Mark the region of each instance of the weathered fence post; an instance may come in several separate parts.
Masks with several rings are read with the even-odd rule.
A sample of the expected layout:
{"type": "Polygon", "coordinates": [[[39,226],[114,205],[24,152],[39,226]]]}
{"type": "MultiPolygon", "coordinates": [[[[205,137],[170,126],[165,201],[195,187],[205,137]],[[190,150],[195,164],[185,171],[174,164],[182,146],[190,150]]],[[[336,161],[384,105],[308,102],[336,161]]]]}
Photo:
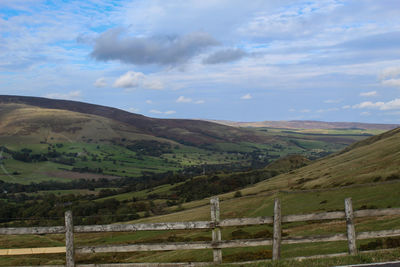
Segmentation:
{"type": "MultiPolygon", "coordinates": [[[[218,228],[218,224],[220,220],[220,215],[219,198],[215,197],[210,200],[211,208],[211,220],[212,220],[214,224],[214,228],[212,231],[212,241],[213,243],[221,241],[221,232],[219,226],[218,228]]],[[[222,262],[222,250],[219,248],[214,248],[213,251],[213,260],[215,264],[218,264],[222,262]]]]}
{"type": "Polygon", "coordinates": [[[352,255],[357,255],[356,238],[355,228],[353,220],[354,219],[352,203],[352,199],[350,198],[346,198],[345,201],[345,212],[346,220],[347,234],[348,244],[349,254],[352,255]]]}
{"type": "Polygon", "coordinates": [[[275,200],[274,207],[274,217],[273,236],[273,252],[272,259],[277,261],[280,257],[281,249],[281,208],[280,201],[277,197],[275,200]]]}
{"type": "Polygon", "coordinates": [[[75,266],[74,257],[74,238],[73,227],[74,229],[73,222],[72,211],[66,211],[65,214],[65,226],[66,232],[65,232],[66,252],[66,267],[73,267],[75,266]]]}

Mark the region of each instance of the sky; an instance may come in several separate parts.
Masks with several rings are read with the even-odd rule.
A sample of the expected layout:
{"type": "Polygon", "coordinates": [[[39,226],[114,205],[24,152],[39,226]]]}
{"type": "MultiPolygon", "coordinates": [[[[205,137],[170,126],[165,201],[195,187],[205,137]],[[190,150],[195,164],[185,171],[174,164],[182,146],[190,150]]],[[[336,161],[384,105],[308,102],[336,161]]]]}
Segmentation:
{"type": "Polygon", "coordinates": [[[400,123],[400,0],[313,0],[303,1],[271,0],[142,0],[128,1],[82,0],[78,1],[60,0],[0,0],[0,95],[23,95],[75,100],[114,107],[152,117],[210,119],[239,121],[294,120],[344,121],[380,123],[400,123]]]}

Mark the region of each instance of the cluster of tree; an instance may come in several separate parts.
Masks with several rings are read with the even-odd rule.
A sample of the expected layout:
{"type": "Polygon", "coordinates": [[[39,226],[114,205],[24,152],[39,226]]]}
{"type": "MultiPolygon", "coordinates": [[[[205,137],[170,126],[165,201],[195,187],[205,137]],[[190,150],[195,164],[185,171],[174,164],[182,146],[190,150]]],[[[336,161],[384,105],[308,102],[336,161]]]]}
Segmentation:
{"type": "Polygon", "coordinates": [[[180,185],[175,187],[172,189],[179,198],[183,201],[187,202],[200,199],[214,195],[233,191],[251,184],[257,183],[263,180],[270,178],[279,174],[279,172],[275,170],[255,170],[251,171],[238,173],[217,175],[213,175],[205,177],[200,177],[191,179],[180,185]]]}
{"type": "Polygon", "coordinates": [[[83,167],[74,167],[73,166],[72,171],[76,172],[85,173],[103,173],[103,169],[101,168],[91,168],[87,166],[83,167]]]}
{"type": "MultiPolygon", "coordinates": [[[[2,208],[0,212],[0,222],[12,225],[22,222],[19,218],[35,219],[40,218],[50,218],[39,222],[44,224],[53,224],[59,221],[62,223],[62,218],[67,209],[73,209],[76,224],[89,224],[110,223],[120,221],[138,219],[138,212],[143,212],[144,216],[152,214],[162,214],[166,206],[178,205],[184,201],[203,198],[212,195],[237,189],[251,183],[255,183],[273,175],[262,172],[253,171],[244,175],[244,173],[227,175],[223,174],[219,176],[214,175],[207,177],[185,180],[189,177],[185,174],[169,172],[162,174],[146,174],[139,179],[129,179],[125,178],[110,180],[105,179],[93,180],[87,180],[81,179],[66,183],[50,181],[25,185],[0,181],[0,204],[2,208]],[[162,184],[173,184],[187,180],[186,182],[176,187],[174,192],[169,195],[162,196],[149,192],[146,198],[140,199],[133,198],[125,201],[119,201],[111,197],[103,201],[95,200],[127,192],[149,189],[162,184]],[[93,190],[97,188],[117,188],[115,189],[103,189],[97,194],[77,195],[33,194],[26,193],[50,190],[83,189],[89,189],[93,190]],[[166,199],[165,203],[156,205],[152,200],[162,198],[166,199]]],[[[38,222],[27,220],[22,224],[37,224],[38,222]]]]}
{"type": "MultiPolygon", "coordinates": [[[[140,212],[146,216],[153,214],[162,214],[166,206],[180,205],[180,203],[204,198],[213,195],[233,191],[269,178],[279,174],[280,169],[249,170],[249,166],[238,164],[217,164],[209,165],[190,166],[178,172],[170,172],[161,173],[143,172],[140,178],[126,177],[115,179],[106,179],[88,180],[84,179],[76,180],[67,183],[50,181],[25,185],[0,181],[0,222],[10,224],[19,222],[18,218],[55,218],[51,224],[63,217],[65,210],[72,209],[78,224],[89,224],[110,223],[119,221],[130,220],[138,218],[140,212]],[[97,194],[78,195],[26,194],[27,193],[52,190],[83,189],[95,190],[97,188],[104,188],[97,194]],[[133,199],[121,201],[111,198],[101,201],[101,199],[111,196],[128,192],[144,190],[149,189],[147,196],[142,199],[133,199]],[[151,193],[151,189],[160,185],[182,183],[174,187],[169,195],[160,195],[151,193]],[[154,204],[153,199],[166,199],[162,204],[154,204]]],[[[22,150],[19,152],[32,154],[32,151],[22,150]]],[[[254,153],[254,158],[260,158],[260,154],[254,153]]],[[[81,171],[89,171],[87,168],[81,171]]]]}
{"type": "Polygon", "coordinates": [[[139,141],[134,141],[133,143],[126,145],[126,148],[135,152],[139,155],[145,155],[158,157],[159,156],[166,153],[172,153],[172,145],[168,143],[159,142],[154,140],[137,140],[139,141]]]}
{"type": "Polygon", "coordinates": [[[163,214],[166,204],[160,204],[156,205],[152,200],[141,200],[133,199],[121,201],[112,198],[101,201],[92,201],[100,196],[90,195],[77,195],[73,194],[58,196],[54,194],[39,194],[30,196],[23,193],[17,194],[10,194],[7,200],[0,199],[0,222],[2,226],[41,225],[49,225],[62,224],[65,210],[73,210],[75,224],[104,224],[137,219],[141,217],[137,213],[142,212],[143,216],[149,216],[152,214],[163,214]]]}
{"type": "MultiPolygon", "coordinates": [[[[13,159],[24,162],[28,162],[28,163],[32,162],[53,161],[69,165],[73,164],[75,161],[74,156],[77,156],[72,154],[71,155],[67,155],[61,156],[64,154],[62,154],[55,149],[56,145],[52,146],[54,147],[49,146],[47,152],[45,153],[34,153],[31,149],[25,148],[23,148],[19,151],[15,151],[8,149],[5,147],[0,147],[0,151],[2,151],[9,154],[13,159]],[[66,157],[69,156],[70,158],[66,157]]],[[[56,147],[60,148],[60,146],[56,147]]]]}

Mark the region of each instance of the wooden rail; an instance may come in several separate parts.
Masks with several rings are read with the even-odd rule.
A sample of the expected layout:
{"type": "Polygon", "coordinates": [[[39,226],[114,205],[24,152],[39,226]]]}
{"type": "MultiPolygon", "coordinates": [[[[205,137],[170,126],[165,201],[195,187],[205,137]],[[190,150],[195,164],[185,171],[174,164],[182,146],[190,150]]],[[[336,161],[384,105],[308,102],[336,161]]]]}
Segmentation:
{"type": "MultiPolygon", "coordinates": [[[[82,265],[75,265],[75,254],[114,252],[156,251],[213,249],[213,263],[218,264],[222,262],[222,249],[227,248],[262,246],[272,246],[272,260],[280,259],[281,244],[294,244],[316,242],[348,241],[348,254],[353,255],[358,254],[356,240],[400,236],[400,229],[396,229],[368,232],[355,232],[354,218],[377,216],[400,215],[400,208],[365,210],[353,211],[351,198],[345,199],[345,211],[317,213],[298,215],[281,215],[281,205],[279,199],[275,199],[274,208],[274,216],[247,218],[237,218],[220,220],[219,198],[212,198],[210,202],[211,206],[211,220],[207,221],[129,224],[96,225],[84,226],[73,226],[72,211],[65,212],[65,226],[43,227],[0,228],[0,234],[7,235],[46,234],[66,234],[66,246],[54,248],[0,249],[0,255],[14,255],[56,253],[66,253],[66,267],[81,266],[103,266],[102,264],[94,265],[90,264],[82,265]],[[113,232],[121,232],[167,230],[194,230],[197,229],[212,229],[212,241],[194,242],[161,243],[99,246],[74,247],[74,233],[113,232]],[[328,220],[341,220],[346,219],[346,233],[320,236],[302,236],[282,238],[281,223],[328,220]],[[220,227],[252,225],[263,225],[265,224],[273,224],[273,238],[229,240],[222,240],[220,227]]],[[[183,263],[179,264],[155,263],[154,266],[203,266],[210,263],[183,263]]],[[[152,266],[147,263],[133,263],[131,264],[111,264],[106,266],[152,266]]]]}

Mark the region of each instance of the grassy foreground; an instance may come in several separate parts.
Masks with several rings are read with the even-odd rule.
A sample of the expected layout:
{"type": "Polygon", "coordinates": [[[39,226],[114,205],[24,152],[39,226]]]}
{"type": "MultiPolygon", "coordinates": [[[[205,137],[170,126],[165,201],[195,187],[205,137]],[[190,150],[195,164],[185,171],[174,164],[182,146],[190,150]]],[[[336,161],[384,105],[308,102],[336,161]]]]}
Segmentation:
{"type": "Polygon", "coordinates": [[[299,267],[322,267],[348,265],[353,264],[374,263],[392,261],[396,261],[400,259],[400,250],[398,249],[396,250],[364,254],[353,256],[338,257],[319,259],[285,260],[281,260],[277,262],[268,261],[264,261],[256,263],[240,264],[223,264],[217,266],[224,267],[235,267],[239,266],[248,267],[290,267],[294,266],[299,267]]]}
{"type": "MultiPolygon", "coordinates": [[[[273,198],[280,197],[282,204],[283,214],[303,214],[344,209],[344,198],[352,196],[354,209],[400,207],[400,183],[392,182],[372,185],[324,190],[316,192],[288,192],[262,193],[235,198],[233,193],[221,195],[221,218],[271,216],[273,208],[273,198]]],[[[190,242],[211,240],[211,231],[205,230],[195,231],[153,231],[122,233],[109,233],[75,234],[75,246],[89,246],[119,244],[174,242],[190,242]]],[[[212,250],[184,251],[121,253],[101,253],[90,255],[79,255],[76,263],[115,263],[138,262],[181,262],[212,261],[212,250]]],[[[359,263],[395,259],[400,257],[399,250],[395,252],[363,255],[356,257],[347,257],[336,259],[289,261],[284,260],[274,264],[265,262],[250,266],[329,266],[342,264],[359,263]]],[[[322,221],[283,224],[283,236],[315,235],[339,233],[345,233],[346,226],[344,220],[322,221]]],[[[327,242],[325,243],[316,243],[285,245],[282,248],[282,258],[286,259],[295,257],[347,252],[347,242],[327,242]]],[[[183,221],[210,220],[210,208],[207,200],[203,200],[183,205],[183,211],[155,217],[151,217],[131,222],[160,222],[183,221]]],[[[24,236],[0,236],[0,248],[14,248],[64,246],[64,235],[42,235],[36,236],[26,235],[24,236]]],[[[0,256],[0,266],[63,264],[65,255],[61,254],[49,255],[0,256]]],[[[271,257],[271,247],[255,247],[251,248],[223,249],[223,263],[259,260],[271,257]]],[[[270,238],[272,231],[272,225],[263,225],[248,227],[227,227],[222,230],[222,240],[248,238],[270,238]]],[[[376,217],[356,219],[356,232],[400,228],[400,216],[376,217]]],[[[363,240],[356,243],[359,248],[376,240],[363,240]]],[[[371,249],[381,249],[378,246],[371,249]]]]}

